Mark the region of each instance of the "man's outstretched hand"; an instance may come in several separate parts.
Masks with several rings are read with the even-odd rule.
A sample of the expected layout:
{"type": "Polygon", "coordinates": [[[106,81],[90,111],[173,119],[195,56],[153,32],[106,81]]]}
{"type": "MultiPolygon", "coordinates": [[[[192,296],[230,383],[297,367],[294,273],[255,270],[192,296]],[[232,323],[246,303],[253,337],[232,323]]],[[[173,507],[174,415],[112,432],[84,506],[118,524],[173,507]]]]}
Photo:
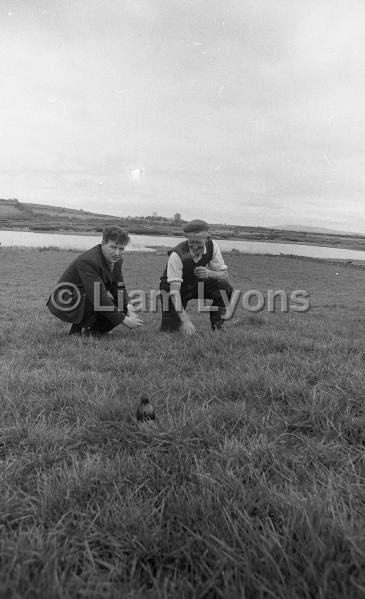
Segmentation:
{"type": "Polygon", "coordinates": [[[141,308],[138,303],[138,299],[130,300],[127,306],[127,314],[129,315],[132,313],[139,313],[142,311],[141,308]]]}
{"type": "Polygon", "coordinates": [[[191,321],[187,321],[182,323],[182,331],[184,335],[192,335],[196,333],[196,329],[194,325],[191,321]]]}
{"type": "Polygon", "coordinates": [[[136,313],[131,311],[128,314],[124,319],[123,322],[124,325],[131,329],[137,328],[143,325],[143,324],[142,320],[138,317],[136,313]]]}

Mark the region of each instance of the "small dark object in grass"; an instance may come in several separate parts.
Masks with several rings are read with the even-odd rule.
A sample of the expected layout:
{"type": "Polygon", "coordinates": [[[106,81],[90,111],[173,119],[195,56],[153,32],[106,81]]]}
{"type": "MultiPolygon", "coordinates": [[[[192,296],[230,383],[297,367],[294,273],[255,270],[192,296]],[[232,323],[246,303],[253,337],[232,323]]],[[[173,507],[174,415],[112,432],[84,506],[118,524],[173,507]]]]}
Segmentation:
{"type": "Polygon", "coordinates": [[[143,421],[156,420],[155,410],[154,409],[152,405],[150,404],[148,396],[144,395],[141,396],[141,401],[137,409],[136,416],[138,421],[143,421]]]}
{"type": "Polygon", "coordinates": [[[282,353],[287,349],[287,346],[283,343],[278,343],[273,345],[273,350],[277,352],[282,353]]]}

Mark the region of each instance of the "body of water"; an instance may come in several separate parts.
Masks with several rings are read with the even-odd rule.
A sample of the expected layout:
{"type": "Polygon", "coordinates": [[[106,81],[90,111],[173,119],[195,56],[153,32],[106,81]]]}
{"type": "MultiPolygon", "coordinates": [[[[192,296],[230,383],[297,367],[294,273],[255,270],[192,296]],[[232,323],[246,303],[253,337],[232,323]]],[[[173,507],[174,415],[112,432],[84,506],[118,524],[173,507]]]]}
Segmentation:
{"type": "MultiPolygon", "coordinates": [[[[234,249],[252,254],[269,254],[273,255],[290,254],[315,258],[332,259],[356,260],[365,261],[365,251],[354,250],[302,244],[290,244],[256,241],[234,240],[217,240],[222,251],[230,251],[234,249]]],[[[64,249],[70,249],[87,250],[101,241],[101,235],[89,235],[42,233],[38,233],[27,231],[8,231],[0,230],[0,242],[2,246],[37,247],[55,246],[64,249]]],[[[154,251],[150,246],[163,246],[167,248],[173,247],[186,238],[163,236],[139,235],[130,235],[129,251],[154,251]]]]}

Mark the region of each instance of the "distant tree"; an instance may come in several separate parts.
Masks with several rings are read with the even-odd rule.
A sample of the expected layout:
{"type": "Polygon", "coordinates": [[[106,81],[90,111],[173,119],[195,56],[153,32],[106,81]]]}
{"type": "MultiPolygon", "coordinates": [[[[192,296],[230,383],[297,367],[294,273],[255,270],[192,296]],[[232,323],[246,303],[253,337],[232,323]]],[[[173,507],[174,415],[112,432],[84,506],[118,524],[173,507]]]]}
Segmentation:
{"type": "Polygon", "coordinates": [[[182,217],[180,213],[176,213],[173,218],[174,222],[178,223],[176,224],[181,224],[182,220],[182,217]]]}

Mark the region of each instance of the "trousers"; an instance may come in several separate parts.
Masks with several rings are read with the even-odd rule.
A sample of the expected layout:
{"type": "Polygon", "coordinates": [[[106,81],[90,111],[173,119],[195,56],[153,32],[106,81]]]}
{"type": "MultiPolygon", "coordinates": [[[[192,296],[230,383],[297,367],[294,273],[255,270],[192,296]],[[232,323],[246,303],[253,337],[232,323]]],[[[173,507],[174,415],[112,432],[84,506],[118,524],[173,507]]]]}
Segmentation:
{"type": "MultiPolygon", "coordinates": [[[[227,280],[208,279],[200,282],[203,286],[203,292],[204,299],[208,299],[212,300],[212,304],[210,314],[210,323],[213,330],[222,328],[224,321],[223,317],[226,311],[224,297],[221,292],[225,292],[229,301],[233,292],[233,288],[227,280]]],[[[160,298],[162,305],[161,331],[175,331],[179,329],[181,325],[181,321],[170,297],[168,301],[168,310],[164,309],[163,300],[160,298]]],[[[198,281],[191,284],[181,286],[180,292],[183,309],[185,309],[190,299],[199,299],[198,290],[198,281]]],[[[170,292],[170,284],[161,280],[160,290],[166,292],[170,292]]],[[[202,293],[199,297],[202,298],[202,293]]]]}
{"type": "Polygon", "coordinates": [[[112,322],[101,312],[94,311],[92,304],[87,299],[85,309],[84,316],[80,324],[78,325],[80,329],[82,328],[89,329],[91,333],[100,334],[106,334],[118,325],[112,322]]]}

